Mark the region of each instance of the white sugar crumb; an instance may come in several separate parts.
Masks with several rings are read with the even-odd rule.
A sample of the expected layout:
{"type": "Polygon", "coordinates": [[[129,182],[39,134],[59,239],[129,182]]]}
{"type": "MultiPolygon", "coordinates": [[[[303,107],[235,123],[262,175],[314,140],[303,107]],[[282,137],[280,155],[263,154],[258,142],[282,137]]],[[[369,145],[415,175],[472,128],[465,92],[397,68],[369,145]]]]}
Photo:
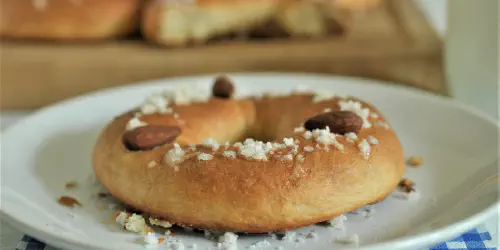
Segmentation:
{"type": "Polygon", "coordinates": [[[344,231],[345,230],[345,226],[344,222],[348,219],[347,218],[346,216],[342,214],[328,221],[328,222],[333,228],[344,231]]]}
{"type": "Polygon", "coordinates": [[[304,151],[309,152],[313,152],[314,151],[314,147],[310,146],[305,146],[304,149],[304,151]]]}
{"type": "Polygon", "coordinates": [[[368,121],[368,117],[370,113],[370,109],[366,108],[362,108],[361,103],[356,101],[348,100],[350,101],[340,101],[339,103],[341,111],[350,111],[354,113],[360,117],[363,121],[363,127],[365,128],[369,128],[373,125],[368,121]]]}
{"type": "Polygon", "coordinates": [[[353,142],[358,139],[357,135],[355,133],[351,132],[347,133],[346,132],[345,136],[348,142],[353,142]]]}
{"type": "Polygon", "coordinates": [[[293,159],[293,155],[289,154],[288,154],[284,156],[283,157],[284,160],[292,161],[293,159]]]}
{"type": "Polygon", "coordinates": [[[218,150],[220,146],[218,142],[215,140],[211,138],[204,140],[202,143],[203,146],[210,148],[214,151],[217,151],[218,150]]]}
{"type": "Polygon", "coordinates": [[[219,236],[218,240],[220,244],[218,245],[219,247],[219,249],[228,250],[236,250],[237,248],[237,241],[238,235],[235,234],[231,232],[227,232],[220,236],[219,236]]]}
{"type": "Polygon", "coordinates": [[[213,155],[205,153],[202,153],[198,155],[197,158],[197,159],[201,161],[205,161],[212,160],[213,159],[213,155]]]}
{"type": "Polygon", "coordinates": [[[150,217],[149,220],[150,224],[153,225],[159,226],[165,228],[169,228],[173,226],[173,224],[167,221],[154,218],[150,217]]]}
{"type": "Polygon", "coordinates": [[[316,103],[324,101],[331,99],[335,97],[335,95],[331,93],[322,91],[323,92],[317,92],[313,97],[313,102],[316,103]]]}
{"type": "Polygon", "coordinates": [[[178,105],[186,105],[195,102],[204,102],[208,100],[209,96],[202,90],[196,86],[194,88],[192,84],[186,84],[175,88],[175,89],[171,91],[166,91],[165,96],[169,101],[174,103],[178,105]]]}
{"type": "Polygon", "coordinates": [[[313,135],[315,141],[317,142],[325,145],[325,149],[327,151],[329,151],[328,147],[326,147],[328,145],[333,145],[337,148],[342,151],[344,150],[344,146],[336,140],[336,134],[331,133],[329,127],[324,128],[326,129],[316,129],[312,131],[312,137],[313,135]]]}
{"type": "Polygon", "coordinates": [[[163,96],[155,94],[146,98],[145,102],[140,106],[141,113],[147,115],[157,113],[165,113],[167,112],[168,100],[163,96]]]}
{"type": "Polygon", "coordinates": [[[359,238],[357,234],[351,234],[353,235],[345,236],[337,236],[335,240],[338,243],[349,245],[353,245],[358,246],[359,244],[359,238]]]}
{"type": "Polygon", "coordinates": [[[143,216],[139,215],[134,213],[127,219],[125,225],[125,229],[129,231],[139,233],[143,233],[147,232],[148,227],[143,216]]]}
{"type": "Polygon", "coordinates": [[[118,215],[119,216],[116,216],[115,220],[117,224],[122,225],[120,226],[125,227],[125,225],[129,216],[129,214],[125,212],[121,211],[120,211],[118,215]]]}
{"type": "Polygon", "coordinates": [[[271,243],[270,242],[266,240],[262,240],[262,241],[257,242],[249,246],[248,249],[259,249],[265,247],[271,246],[271,243]]]}
{"type": "Polygon", "coordinates": [[[331,112],[333,110],[330,108],[326,108],[322,111],[325,113],[331,112]]]}
{"type": "Polygon", "coordinates": [[[373,112],[370,114],[370,118],[376,119],[380,117],[379,116],[377,113],[373,112]]]}
{"type": "Polygon", "coordinates": [[[383,121],[376,121],[375,124],[375,126],[380,127],[382,127],[386,129],[389,129],[390,127],[388,123],[383,121]]]}
{"type": "Polygon", "coordinates": [[[148,232],[150,233],[147,233],[144,237],[144,242],[148,245],[157,245],[159,244],[159,240],[158,237],[156,237],[154,233],[148,232]]]}
{"type": "Polygon", "coordinates": [[[361,153],[365,159],[369,159],[368,158],[371,152],[371,147],[369,143],[368,143],[366,139],[363,139],[362,141],[358,143],[358,147],[361,153]]]}
{"type": "Polygon", "coordinates": [[[159,164],[155,161],[150,161],[149,163],[148,161],[147,167],[149,168],[153,168],[157,166],[159,164]]]}
{"type": "Polygon", "coordinates": [[[289,147],[294,145],[294,139],[292,138],[284,138],[283,141],[285,145],[289,147]]]}
{"type": "Polygon", "coordinates": [[[169,250],[184,250],[185,248],[185,247],[182,241],[176,239],[174,240],[170,240],[166,242],[166,249],[169,250]]]}
{"type": "Polygon", "coordinates": [[[296,160],[300,163],[304,162],[305,158],[303,155],[300,154],[296,156],[296,160]]]}
{"type": "Polygon", "coordinates": [[[196,152],[197,150],[197,146],[195,144],[191,144],[190,146],[189,144],[189,149],[190,147],[191,151],[196,152]]]}
{"type": "Polygon", "coordinates": [[[278,239],[277,235],[273,233],[268,234],[270,235],[271,239],[276,240],[278,239]]]}
{"type": "Polygon", "coordinates": [[[378,139],[373,136],[368,136],[367,139],[368,143],[373,144],[371,145],[375,145],[379,144],[379,143],[378,139]]]}
{"type": "Polygon", "coordinates": [[[164,157],[164,160],[168,165],[173,166],[183,161],[184,159],[185,152],[183,150],[179,145],[180,144],[175,143],[173,148],[167,152],[164,157]]]}
{"type": "Polygon", "coordinates": [[[265,144],[261,141],[256,141],[252,139],[246,139],[239,149],[239,153],[248,159],[267,161],[267,157],[266,154],[271,151],[272,147],[271,149],[265,144]]]}
{"type": "Polygon", "coordinates": [[[226,149],[230,147],[230,142],[228,141],[226,141],[224,145],[224,146],[226,149]]]}
{"type": "Polygon", "coordinates": [[[284,241],[288,241],[290,242],[295,240],[296,238],[296,233],[294,232],[287,232],[283,238],[281,239],[284,241]]]}
{"type": "Polygon", "coordinates": [[[178,119],[179,118],[179,114],[178,113],[174,113],[173,115],[174,119],[178,119]]]}
{"type": "Polygon", "coordinates": [[[236,159],[236,152],[234,151],[224,151],[223,154],[223,156],[227,158],[236,159]]]}
{"type": "Polygon", "coordinates": [[[135,129],[139,127],[145,126],[148,124],[138,119],[140,118],[135,117],[131,119],[130,119],[127,124],[126,126],[126,130],[131,130],[135,129]]]}
{"type": "Polygon", "coordinates": [[[167,236],[172,236],[172,232],[170,230],[166,230],[164,234],[167,236]]]}
{"type": "Polygon", "coordinates": [[[305,131],[305,128],[303,127],[297,127],[294,129],[294,133],[300,133],[305,131]]]}
{"type": "Polygon", "coordinates": [[[303,135],[304,138],[307,139],[311,139],[312,137],[312,132],[310,131],[305,131],[303,135]]]}

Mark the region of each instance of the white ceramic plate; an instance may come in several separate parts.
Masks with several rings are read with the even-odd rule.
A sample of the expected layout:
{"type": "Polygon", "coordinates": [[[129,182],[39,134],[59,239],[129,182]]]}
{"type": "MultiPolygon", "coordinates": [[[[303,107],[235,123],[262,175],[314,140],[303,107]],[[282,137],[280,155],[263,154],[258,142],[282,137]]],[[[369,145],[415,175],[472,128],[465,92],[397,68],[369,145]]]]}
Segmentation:
{"type": "MultiPolygon", "coordinates": [[[[424,165],[419,168],[409,168],[405,175],[416,182],[419,198],[412,200],[400,200],[392,196],[375,206],[375,213],[369,218],[349,213],[345,232],[321,225],[295,230],[304,234],[315,229],[319,237],[298,243],[273,240],[268,236],[242,236],[238,242],[240,249],[265,239],[272,243],[267,249],[284,246],[288,249],[331,249],[335,246],[349,248],[334,241],[336,236],[358,234],[361,249],[414,249],[426,247],[454,237],[483,222],[498,210],[497,140],[498,126],[493,120],[469,108],[446,99],[423,92],[371,80],[298,74],[232,74],[239,94],[261,93],[265,91],[288,92],[300,84],[317,91],[326,90],[339,94],[346,94],[362,98],[376,105],[387,117],[401,139],[406,155],[421,155],[424,159],[424,165]]],[[[95,194],[100,187],[92,178],[91,161],[91,150],[100,129],[114,116],[141,103],[146,96],[157,91],[168,89],[177,84],[192,83],[201,84],[206,92],[210,87],[213,76],[203,76],[154,81],[137,85],[111,89],[72,99],[46,108],[12,126],[2,136],[2,184],[1,211],[4,219],[19,229],[54,246],[70,249],[144,249],[142,238],[135,234],[122,231],[114,223],[109,223],[112,212],[106,205],[110,200],[97,199],[95,194]],[[56,200],[62,195],[70,195],[78,198],[84,205],[79,208],[69,208],[59,205],[56,200]],[[79,187],[69,191],[64,189],[64,184],[72,179],[79,183],[79,187]]],[[[214,243],[200,235],[179,232],[176,238],[181,239],[187,247],[194,243],[201,249],[215,249],[214,243]]]]}

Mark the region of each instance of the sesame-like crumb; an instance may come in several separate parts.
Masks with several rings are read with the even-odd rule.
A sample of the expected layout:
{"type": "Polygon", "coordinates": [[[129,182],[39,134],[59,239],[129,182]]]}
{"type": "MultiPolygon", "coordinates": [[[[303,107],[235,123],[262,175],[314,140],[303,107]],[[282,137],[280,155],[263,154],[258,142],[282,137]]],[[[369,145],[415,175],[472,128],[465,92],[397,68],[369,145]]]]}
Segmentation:
{"type": "Polygon", "coordinates": [[[215,140],[211,138],[208,139],[203,141],[202,145],[206,147],[210,148],[214,151],[217,151],[218,150],[220,146],[218,142],[215,140]]]}
{"type": "Polygon", "coordinates": [[[348,142],[352,142],[351,143],[357,140],[358,138],[356,134],[352,132],[348,132],[350,133],[346,133],[345,136],[348,142]]]}
{"type": "Polygon", "coordinates": [[[223,156],[227,158],[236,159],[236,153],[235,151],[227,150],[223,152],[223,156]]]}
{"type": "Polygon", "coordinates": [[[369,128],[373,125],[368,121],[368,117],[370,113],[370,109],[368,108],[363,108],[360,102],[350,100],[348,101],[339,101],[340,110],[343,111],[350,111],[354,113],[360,117],[363,121],[363,128],[369,128]]]}
{"type": "Polygon", "coordinates": [[[213,159],[213,155],[205,153],[202,153],[198,155],[197,158],[197,159],[201,161],[205,161],[212,160],[213,159]]]}
{"type": "Polygon", "coordinates": [[[150,161],[149,163],[148,161],[147,167],[149,168],[153,168],[157,166],[159,164],[155,161],[150,161]]]}
{"type": "Polygon", "coordinates": [[[363,139],[360,143],[359,141],[358,147],[361,153],[364,157],[365,159],[369,159],[368,158],[371,152],[371,147],[369,143],[368,143],[366,139],[363,139]]]}
{"type": "Polygon", "coordinates": [[[298,127],[294,129],[294,133],[301,133],[305,131],[305,129],[302,125],[301,127],[298,127]]]}
{"type": "Polygon", "coordinates": [[[150,217],[149,220],[150,224],[153,225],[159,226],[165,228],[169,228],[173,226],[173,224],[167,221],[154,218],[150,217]]]}
{"type": "Polygon", "coordinates": [[[180,144],[175,143],[173,148],[167,152],[167,153],[164,158],[165,161],[168,165],[173,166],[183,161],[184,159],[185,152],[183,150],[179,145],[180,144]]]}
{"type": "Polygon", "coordinates": [[[375,145],[379,144],[379,143],[378,139],[373,136],[368,136],[367,139],[368,143],[373,144],[371,145],[375,145]]]}

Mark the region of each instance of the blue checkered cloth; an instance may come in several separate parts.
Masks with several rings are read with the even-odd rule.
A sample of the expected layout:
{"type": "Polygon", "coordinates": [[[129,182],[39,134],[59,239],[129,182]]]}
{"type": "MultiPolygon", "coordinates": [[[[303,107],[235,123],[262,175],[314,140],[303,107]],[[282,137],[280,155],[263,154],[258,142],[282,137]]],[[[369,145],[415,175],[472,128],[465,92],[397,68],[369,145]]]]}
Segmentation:
{"type": "MultiPolygon", "coordinates": [[[[490,233],[480,228],[471,230],[452,240],[447,242],[441,243],[429,249],[430,250],[497,250],[498,245],[492,239],[490,233]]],[[[54,248],[49,246],[35,239],[28,236],[24,236],[17,246],[15,250],[58,250],[54,248]]]]}

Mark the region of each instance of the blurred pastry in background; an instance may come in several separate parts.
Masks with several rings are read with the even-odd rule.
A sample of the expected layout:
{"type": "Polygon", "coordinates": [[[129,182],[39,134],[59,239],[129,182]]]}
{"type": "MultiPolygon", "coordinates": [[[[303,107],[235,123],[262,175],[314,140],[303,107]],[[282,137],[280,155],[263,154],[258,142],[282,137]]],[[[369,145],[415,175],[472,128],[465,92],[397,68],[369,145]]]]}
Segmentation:
{"type": "Polygon", "coordinates": [[[350,20],[358,14],[372,9],[378,5],[379,0],[256,0],[252,1],[246,0],[200,0],[194,1],[154,0],[148,2],[144,8],[142,26],[143,35],[150,41],[167,46],[184,46],[190,44],[202,44],[217,37],[237,34],[241,35],[265,37],[321,37],[348,31],[350,20]]]}
{"type": "Polygon", "coordinates": [[[9,38],[28,39],[55,40],[93,40],[122,37],[131,33],[138,29],[140,21],[140,11],[143,0],[0,0],[0,36],[9,38]]]}

